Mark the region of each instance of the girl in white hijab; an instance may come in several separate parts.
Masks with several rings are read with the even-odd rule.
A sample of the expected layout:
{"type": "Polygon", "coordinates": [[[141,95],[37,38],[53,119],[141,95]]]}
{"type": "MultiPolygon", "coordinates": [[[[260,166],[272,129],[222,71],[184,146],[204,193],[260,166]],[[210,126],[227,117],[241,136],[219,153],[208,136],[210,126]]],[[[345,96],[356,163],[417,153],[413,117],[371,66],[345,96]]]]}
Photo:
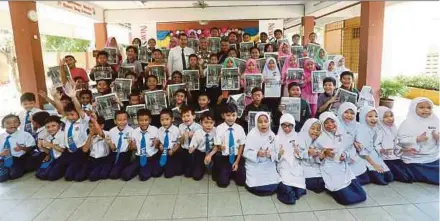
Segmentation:
{"type": "Polygon", "coordinates": [[[397,128],[394,122],[394,114],[390,108],[383,106],[377,108],[379,119],[379,123],[377,133],[377,138],[375,142],[376,150],[380,155],[390,170],[393,175],[395,180],[402,182],[412,182],[412,179],[410,173],[400,158],[401,154],[397,155],[395,154],[400,152],[401,148],[398,143],[397,134],[397,128]]]}
{"type": "Polygon", "coordinates": [[[349,69],[345,67],[345,58],[341,55],[336,55],[333,60],[334,62],[335,67],[335,71],[339,79],[340,74],[345,71],[349,71],[349,69]]]}
{"type": "Polygon", "coordinates": [[[249,132],[247,136],[243,155],[246,159],[245,163],[246,175],[246,187],[248,191],[256,195],[263,196],[272,195],[277,190],[280,178],[276,170],[276,160],[275,139],[275,135],[270,128],[270,116],[265,112],[258,112],[255,117],[255,127],[249,132]]]}
{"type": "Polygon", "coordinates": [[[330,112],[324,112],[319,118],[323,125],[323,132],[314,144],[315,148],[322,151],[322,156],[319,157],[322,161],[321,166],[321,172],[326,188],[337,202],[343,205],[348,205],[361,202],[366,200],[366,194],[352,172],[348,164],[347,160],[349,157],[347,150],[350,146],[346,139],[345,130],[339,126],[336,116],[330,112]]]}
{"type": "Polygon", "coordinates": [[[277,170],[281,177],[281,182],[278,189],[277,198],[282,202],[286,204],[295,204],[296,200],[300,198],[301,196],[306,194],[306,189],[305,179],[302,166],[300,164],[301,162],[299,158],[298,136],[294,129],[295,127],[295,118],[290,114],[283,114],[280,120],[280,124],[275,142],[275,146],[278,154],[277,157],[278,164],[277,165],[277,170]]]}
{"type": "Polygon", "coordinates": [[[394,180],[393,175],[379,154],[376,150],[376,144],[378,127],[377,126],[378,121],[376,108],[367,106],[363,107],[359,115],[359,119],[360,125],[357,131],[355,140],[360,144],[360,150],[359,155],[364,159],[369,171],[368,172],[371,182],[380,185],[386,185],[394,180]]]}
{"type": "Polygon", "coordinates": [[[316,140],[321,134],[321,122],[315,118],[311,118],[306,121],[300,131],[298,137],[298,143],[300,151],[301,165],[303,167],[304,175],[306,182],[306,188],[316,193],[320,193],[325,191],[325,186],[324,181],[322,178],[320,167],[320,158],[319,160],[320,151],[314,148],[313,145],[316,140]]]}
{"type": "Polygon", "coordinates": [[[414,181],[418,182],[422,182],[439,185],[439,119],[433,112],[433,102],[427,98],[423,97],[420,97],[415,99],[411,102],[408,114],[406,119],[400,126],[398,130],[398,137],[403,153],[401,157],[406,166],[412,174],[414,181]]]}
{"type": "Polygon", "coordinates": [[[350,145],[347,151],[349,155],[347,161],[353,173],[356,177],[360,184],[363,185],[370,183],[370,180],[367,171],[367,167],[363,159],[358,154],[356,146],[360,147],[359,144],[355,142],[355,138],[359,124],[356,120],[356,116],[357,110],[356,106],[352,103],[348,102],[343,102],[340,106],[338,110],[338,118],[341,126],[345,129],[346,133],[345,135],[348,144],[350,145]]]}

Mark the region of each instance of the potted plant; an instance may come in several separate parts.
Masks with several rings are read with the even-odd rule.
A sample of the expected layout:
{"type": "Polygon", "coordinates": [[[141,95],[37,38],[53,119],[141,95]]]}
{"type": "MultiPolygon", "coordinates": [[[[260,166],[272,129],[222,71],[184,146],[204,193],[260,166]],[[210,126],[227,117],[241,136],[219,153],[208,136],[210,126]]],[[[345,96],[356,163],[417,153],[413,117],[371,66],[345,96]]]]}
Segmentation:
{"type": "Polygon", "coordinates": [[[406,86],[402,83],[396,80],[392,80],[388,79],[390,80],[385,80],[381,81],[380,96],[380,106],[385,106],[391,109],[392,109],[394,104],[394,100],[390,98],[393,97],[398,96],[402,96],[406,93],[407,89],[406,86]]]}

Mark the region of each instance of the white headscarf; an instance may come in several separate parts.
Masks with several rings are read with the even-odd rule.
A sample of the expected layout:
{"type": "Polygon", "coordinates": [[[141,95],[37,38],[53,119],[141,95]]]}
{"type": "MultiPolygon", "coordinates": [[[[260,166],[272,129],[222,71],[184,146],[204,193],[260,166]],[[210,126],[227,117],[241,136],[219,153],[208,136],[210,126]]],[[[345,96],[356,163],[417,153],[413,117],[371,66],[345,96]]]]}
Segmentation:
{"type": "Polygon", "coordinates": [[[397,135],[397,127],[394,123],[391,127],[387,125],[383,122],[384,118],[384,115],[388,112],[389,112],[393,113],[391,109],[387,107],[383,106],[379,106],[377,109],[379,121],[379,129],[383,130],[386,135],[395,138],[397,135]]]}
{"type": "Polygon", "coordinates": [[[349,102],[345,102],[341,104],[338,110],[338,118],[340,123],[348,133],[354,137],[358,128],[359,124],[360,123],[356,122],[356,117],[350,122],[346,122],[343,117],[343,114],[348,110],[353,110],[355,116],[356,116],[357,110],[356,106],[353,103],[349,102]]]}
{"type": "Polygon", "coordinates": [[[339,66],[339,64],[340,60],[344,58],[342,55],[336,55],[333,60],[334,62],[335,67],[335,71],[338,75],[338,76],[343,72],[348,70],[350,70],[346,68],[345,65],[339,66]]]}
{"type": "MultiPolygon", "coordinates": [[[[362,108],[359,115],[359,120],[360,126],[359,124],[358,130],[356,134],[356,141],[362,144],[363,148],[365,148],[372,152],[374,149],[374,143],[376,138],[376,134],[377,126],[371,127],[368,123],[366,118],[368,113],[374,110],[377,114],[377,110],[373,107],[367,106],[363,108],[362,108]]],[[[362,154],[362,150],[360,154],[360,155],[364,155],[366,154],[362,154]]]]}
{"type": "MultiPolygon", "coordinates": [[[[272,146],[273,146],[275,138],[275,134],[271,131],[270,126],[271,119],[268,113],[264,112],[258,112],[255,117],[255,126],[248,134],[246,138],[245,148],[247,149],[251,149],[255,150],[255,154],[257,153],[260,148],[266,148],[272,146]],[[267,131],[263,133],[258,128],[258,118],[261,116],[266,116],[268,120],[269,127],[267,131]]],[[[272,150],[273,154],[276,150],[272,150]]],[[[263,159],[263,161],[269,160],[267,159],[263,159]]],[[[252,157],[250,155],[246,156],[248,157],[252,157]]],[[[271,156],[274,158],[274,154],[271,156]]],[[[258,156],[256,155],[251,158],[258,156]]],[[[256,158],[254,159],[256,162],[256,158]]]]}
{"type": "Polygon", "coordinates": [[[282,145],[284,150],[284,154],[283,155],[286,160],[290,165],[291,166],[293,166],[294,158],[294,151],[295,145],[299,142],[297,141],[298,137],[298,136],[294,129],[295,125],[295,121],[294,117],[290,114],[286,113],[288,114],[283,114],[281,118],[280,119],[280,124],[277,136],[276,137],[276,144],[277,150],[282,145]],[[288,123],[293,125],[292,131],[288,134],[286,134],[282,128],[282,126],[280,125],[284,123],[288,123]],[[294,143],[290,143],[291,140],[295,141],[294,143]]]}
{"type": "MultiPolygon", "coordinates": [[[[322,133],[320,137],[320,138],[323,137],[323,139],[333,139],[332,137],[336,136],[343,135],[345,131],[343,127],[342,128],[338,120],[334,113],[330,112],[325,112],[320,115],[319,120],[322,124],[323,125],[322,129],[322,133]],[[336,131],[334,134],[330,132],[325,130],[324,124],[326,120],[327,120],[330,119],[334,120],[336,125],[337,125],[336,131]]],[[[333,148],[335,148],[334,146],[333,148]]]]}
{"type": "Polygon", "coordinates": [[[398,130],[399,137],[403,136],[410,137],[415,137],[419,136],[425,132],[426,132],[431,128],[435,127],[437,132],[439,130],[439,119],[433,112],[430,117],[426,118],[421,117],[417,115],[416,110],[418,104],[424,102],[429,102],[432,107],[434,106],[432,101],[425,97],[419,97],[411,101],[407,117],[400,126],[398,130]]]}
{"type": "Polygon", "coordinates": [[[298,134],[298,138],[300,142],[304,143],[307,149],[312,145],[313,141],[309,134],[309,131],[313,124],[317,123],[321,124],[321,123],[318,119],[314,118],[311,118],[306,121],[298,134]]]}
{"type": "Polygon", "coordinates": [[[263,75],[265,79],[267,78],[278,79],[276,80],[281,80],[281,74],[278,67],[277,62],[274,57],[271,57],[267,58],[265,66],[264,65],[263,75]],[[270,61],[273,61],[275,65],[275,69],[274,70],[270,70],[268,65],[270,61]]]}

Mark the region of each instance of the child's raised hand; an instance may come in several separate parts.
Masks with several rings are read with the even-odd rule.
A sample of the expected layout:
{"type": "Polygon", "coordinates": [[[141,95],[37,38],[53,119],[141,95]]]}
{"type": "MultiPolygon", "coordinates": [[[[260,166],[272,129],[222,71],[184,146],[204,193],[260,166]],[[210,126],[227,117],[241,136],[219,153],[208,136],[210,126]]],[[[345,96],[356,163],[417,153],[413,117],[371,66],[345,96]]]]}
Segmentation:
{"type": "Polygon", "coordinates": [[[267,158],[271,158],[272,154],[271,156],[271,151],[268,149],[265,150],[265,155],[267,158]]]}
{"type": "Polygon", "coordinates": [[[258,157],[265,157],[266,155],[266,151],[262,150],[262,149],[261,147],[257,154],[258,157]]]}
{"type": "Polygon", "coordinates": [[[315,157],[319,155],[320,152],[314,148],[309,148],[308,152],[309,156],[315,157]]]}
{"type": "Polygon", "coordinates": [[[424,133],[417,137],[416,142],[417,140],[417,144],[418,143],[424,142],[428,140],[427,134],[425,131],[424,133]]]}
{"type": "Polygon", "coordinates": [[[363,146],[362,145],[362,144],[356,141],[353,143],[353,144],[358,152],[360,152],[361,151],[363,146]]]}
{"type": "Polygon", "coordinates": [[[335,154],[331,151],[333,150],[329,148],[325,149],[324,148],[324,152],[323,150],[325,156],[328,157],[333,158],[335,154]]]}

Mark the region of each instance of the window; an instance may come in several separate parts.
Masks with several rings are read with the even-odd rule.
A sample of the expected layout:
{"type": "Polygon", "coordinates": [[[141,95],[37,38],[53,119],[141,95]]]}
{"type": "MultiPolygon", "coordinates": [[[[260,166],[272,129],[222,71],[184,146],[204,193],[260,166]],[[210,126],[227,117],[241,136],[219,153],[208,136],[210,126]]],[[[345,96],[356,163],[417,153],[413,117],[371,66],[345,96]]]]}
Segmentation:
{"type": "Polygon", "coordinates": [[[352,31],[352,37],[353,39],[358,38],[360,38],[360,27],[358,28],[353,28],[352,31]]]}

